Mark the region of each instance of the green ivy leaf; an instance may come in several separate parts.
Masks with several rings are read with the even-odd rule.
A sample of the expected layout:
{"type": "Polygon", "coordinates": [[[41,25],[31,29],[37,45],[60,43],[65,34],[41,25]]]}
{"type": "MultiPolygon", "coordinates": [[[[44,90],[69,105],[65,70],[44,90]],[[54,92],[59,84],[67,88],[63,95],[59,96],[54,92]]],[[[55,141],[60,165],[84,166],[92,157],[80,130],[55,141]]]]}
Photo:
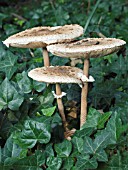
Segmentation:
{"type": "Polygon", "coordinates": [[[62,159],[58,157],[54,157],[50,156],[52,157],[48,157],[46,163],[47,167],[48,166],[47,170],[53,170],[54,169],[59,170],[62,164],[62,159]]]}
{"type": "Polygon", "coordinates": [[[84,153],[92,155],[94,155],[94,158],[95,156],[97,160],[105,162],[107,161],[107,156],[104,150],[102,149],[106,148],[107,144],[108,146],[109,144],[110,133],[105,132],[103,133],[102,134],[97,136],[93,142],[92,139],[89,137],[85,137],[84,144],[84,153]]]}
{"type": "MultiPolygon", "coordinates": [[[[92,133],[94,129],[95,128],[85,128],[81,130],[77,130],[74,135],[75,136],[79,138],[84,138],[86,136],[90,136],[92,133]]],[[[83,126],[84,126],[84,125],[83,124],[83,126]]]]}
{"type": "Polygon", "coordinates": [[[107,162],[108,160],[108,158],[106,152],[103,150],[101,149],[97,152],[96,152],[94,157],[99,161],[103,162],[107,162]]]}
{"type": "Polygon", "coordinates": [[[119,129],[123,128],[122,127],[122,123],[118,113],[116,111],[112,116],[107,124],[107,125],[105,129],[105,131],[109,132],[111,134],[110,141],[109,139],[110,144],[115,144],[119,138],[120,137],[120,133],[119,129]]]}
{"type": "Polygon", "coordinates": [[[123,155],[122,155],[118,152],[117,154],[113,155],[111,159],[108,163],[107,169],[106,167],[105,170],[115,170],[113,169],[120,170],[127,170],[128,168],[128,153],[126,152],[125,151],[123,155]]]}
{"type": "Polygon", "coordinates": [[[7,55],[6,58],[2,61],[0,63],[0,71],[4,72],[6,75],[8,79],[10,79],[17,69],[19,67],[16,65],[18,57],[14,55],[12,54],[14,53],[8,52],[7,51],[7,55]]]}
{"type": "Polygon", "coordinates": [[[94,147],[95,145],[94,149],[94,153],[100,149],[106,148],[107,145],[109,145],[110,135],[111,137],[110,132],[105,132],[103,133],[102,134],[97,136],[94,141],[94,147]]]}
{"type": "Polygon", "coordinates": [[[0,28],[2,28],[3,20],[8,17],[6,14],[2,13],[0,13],[0,28]]]}
{"type": "Polygon", "coordinates": [[[119,74],[125,74],[125,73],[127,69],[126,61],[124,60],[126,60],[123,56],[119,56],[117,60],[111,64],[111,68],[110,68],[112,72],[119,74]]]}
{"type": "Polygon", "coordinates": [[[8,108],[7,107],[11,109],[12,110],[18,110],[18,109],[22,103],[23,101],[23,97],[19,95],[16,89],[12,85],[6,77],[5,79],[0,86],[1,91],[0,92],[0,110],[4,108],[8,108]]]}
{"type": "Polygon", "coordinates": [[[31,82],[27,75],[27,74],[24,70],[22,73],[18,73],[16,76],[16,79],[19,86],[22,92],[26,93],[30,93],[32,89],[31,82]]]}
{"type": "Polygon", "coordinates": [[[92,169],[96,169],[98,166],[98,164],[95,158],[91,158],[91,160],[88,155],[80,155],[77,157],[76,168],[77,170],[92,169]]]}
{"type": "Polygon", "coordinates": [[[84,142],[82,138],[74,137],[73,137],[72,141],[74,150],[76,150],[80,153],[82,153],[83,149],[83,144],[84,142]]]}
{"type": "Polygon", "coordinates": [[[40,82],[33,80],[33,87],[37,92],[41,92],[42,91],[46,88],[46,83],[40,82]]]}
{"type": "Polygon", "coordinates": [[[42,96],[39,96],[39,100],[41,104],[42,105],[46,107],[50,107],[53,101],[54,101],[54,97],[52,93],[51,94],[51,89],[49,88],[47,88],[45,92],[44,92],[42,96]]]}
{"type": "Polygon", "coordinates": [[[99,117],[97,126],[99,130],[100,129],[104,128],[104,125],[109,118],[111,116],[112,112],[107,112],[103,114],[99,117]]]}
{"type": "MultiPolygon", "coordinates": [[[[14,143],[12,137],[10,136],[7,140],[3,149],[2,150],[2,162],[4,162],[7,158],[11,157],[9,158],[16,158],[20,157],[20,156],[22,152],[23,154],[23,149],[19,147],[19,146],[14,143]]],[[[26,155],[23,156],[25,157],[26,155]]],[[[25,151],[24,153],[25,154],[25,151]]]]}
{"type": "Polygon", "coordinates": [[[56,106],[54,106],[49,108],[43,109],[41,109],[41,112],[44,114],[42,115],[48,116],[52,116],[56,108],[56,106]]]}
{"type": "Polygon", "coordinates": [[[81,130],[85,128],[93,128],[91,127],[96,128],[98,123],[99,118],[101,115],[97,110],[93,108],[89,108],[89,112],[88,113],[86,122],[81,128],[81,130]]]}
{"type": "Polygon", "coordinates": [[[58,156],[61,157],[68,157],[70,154],[72,149],[72,145],[70,141],[66,140],[65,139],[62,143],[56,144],[54,146],[55,151],[56,151],[58,156]]]}
{"type": "Polygon", "coordinates": [[[23,126],[21,130],[22,131],[16,131],[13,135],[13,137],[16,143],[20,146],[24,148],[33,148],[37,142],[42,143],[40,144],[44,144],[48,143],[51,137],[51,132],[50,134],[51,128],[51,124],[50,126],[51,118],[43,117],[39,117],[37,118],[33,118],[35,119],[30,118],[26,118],[28,119],[24,121],[23,126]]]}
{"type": "Polygon", "coordinates": [[[51,65],[56,66],[56,65],[59,66],[63,66],[70,61],[68,60],[70,59],[62,57],[60,60],[60,58],[55,56],[52,58],[51,65]],[[59,61],[61,60],[61,62],[59,61]]]}
{"type": "Polygon", "coordinates": [[[94,147],[92,139],[89,137],[85,137],[83,149],[84,149],[84,153],[89,154],[93,154],[94,152],[94,147]]]}
{"type": "Polygon", "coordinates": [[[64,158],[63,161],[63,167],[60,169],[65,170],[71,170],[72,166],[73,168],[74,163],[74,159],[71,157],[67,157],[69,158],[64,158]]]}
{"type": "Polygon", "coordinates": [[[23,170],[42,170],[41,166],[45,163],[45,158],[44,154],[40,151],[35,151],[35,154],[31,156],[20,159],[13,159],[11,158],[6,161],[3,167],[5,167],[6,170],[12,169],[23,170]]]}
{"type": "Polygon", "coordinates": [[[3,44],[0,40],[0,61],[5,55],[6,57],[6,51],[3,46],[3,44]]]}
{"type": "Polygon", "coordinates": [[[48,158],[49,157],[53,156],[54,158],[54,150],[53,152],[52,144],[48,144],[45,149],[45,154],[48,158]]]}

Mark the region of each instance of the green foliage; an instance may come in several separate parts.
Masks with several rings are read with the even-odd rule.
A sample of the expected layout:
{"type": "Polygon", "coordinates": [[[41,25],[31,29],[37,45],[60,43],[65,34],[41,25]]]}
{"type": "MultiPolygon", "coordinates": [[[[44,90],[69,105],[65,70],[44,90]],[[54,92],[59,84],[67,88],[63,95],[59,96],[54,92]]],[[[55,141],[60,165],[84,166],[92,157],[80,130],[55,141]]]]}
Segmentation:
{"type": "Polygon", "coordinates": [[[10,79],[13,75],[17,69],[19,67],[16,66],[17,58],[17,57],[10,52],[9,51],[6,55],[6,56],[0,63],[0,71],[1,71],[5,73],[7,78],[10,79]]]}
{"type": "Polygon", "coordinates": [[[56,106],[48,108],[46,108],[41,110],[43,114],[43,115],[48,116],[52,116],[56,108],[56,106]]]}
{"type": "Polygon", "coordinates": [[[23,101],[23,97],[20,95],[18,93],[14,86],[9,82],[8,78],[5,78],[5,79],[2,83],[0,87],[1,88],[0,95],[0,110],[3,109],[8,108],[12,110],[18,110],[18,109],[22,103],[23,101]]]}
{"type": "MultiPolygon", "coordinates": [[[[62,85],[62,91],[66,92],[67,96],[62,99],[65,107],[65,113],[71,128],[74,127],[77,129],[71,141],[64,139],[62,123],[54,97],[51,92],[56,87],[35,81],[29,78],[27,74],[31,69],[43,66],[42,49],[34,49],[6,48],[0,41],[0,170],[40,170],[44,169],[51,170],[84,170],[88,169],[109,170],[117,169],[118,170],[128,170],[128,116],[128,63],[127,50],[125,58],[123,54],[113,54],[103,57],[90,59],[90,73],[96,80],[93,84],[89,84],[88,104],[89,108],[86,123],[79,129],[80,96],[81,90],[78,85],[62,85]],[[75,108],[76,110],[78,119],[72,118],[67,114],[75,108]],[[76,103],[75,106],[71,103],[76,103]]],[[[128,9],[126,0],[99,1],[86,1],[80,0],[78,1],[64,0],[37,1],[9,1],[5,0],[5,2],[0,2],[0,35],[2,42],[9,36],[17,32],[40,25],[46,25],[53,26],[76,23],[84,27],[86,32],[82,37],[98,37],[102,34],[107,37],[121,38],[128,42],[128,36],[127,32],[128,24],[127,13],[128,9]]],[[[50,61],[51,65],[70,65],[70,59],[57,57],[50,54],[50,61]]],[[[77,67],[83,68],[83,64],[77,64],[77,67]]]]}
{"type": "Polygon", "coordinates": [[[60,157],[68,157],[70,154],[72,149],[72,145],[71,142],[67,141],[69,140],[65,140],[61,143],[57,144],[56,143],[54,147],[56,152],[58,153],[56,154],[60,157]]]}
{"type": "Polygon", "coordinates": [[[24,121],[22,126],[20,130],[19,128],[17,132],[16,130],[14,133],[14,139],[16,143],[20,146],[24,148],[24,147],[27,148],[33,148],[36,144],[37,142],[42,144],[47,143],[48,143],[51,137],[50,130],[51,129],[50,126],[50,122],[51,118],[41,117],[33,119],[31,119],[29,118],[24,121]]]}

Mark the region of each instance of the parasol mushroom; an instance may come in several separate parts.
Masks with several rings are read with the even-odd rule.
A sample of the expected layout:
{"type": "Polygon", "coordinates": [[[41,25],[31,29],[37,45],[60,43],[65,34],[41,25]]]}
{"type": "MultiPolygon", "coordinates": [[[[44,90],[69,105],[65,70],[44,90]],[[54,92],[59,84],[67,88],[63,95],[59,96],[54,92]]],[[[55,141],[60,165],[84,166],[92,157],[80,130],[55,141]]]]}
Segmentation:
{"type": "MultiPolygon", "coordinates": [[[[88,39],[83,39],[79,41],[68,43],[59,44],[51,45],[47,46],[48,51],[55,55],[63,57],[76,58],[84,58],[84,66],[83,71],[85,76],[88,77],[89,65],[89,58],[94,58],[104,56],[118,51],[127,43],[124,41],[119,39],[111,38],[86,38],[88,39]]],[[[87,99],[88,87],[88,83],[84,83],[83,88],[82,86],[81,103],[81,109],[80,126],[81,126],[85,123],[87,114],[87,99]]]]}
{"type": "MultiPolygon", "coordinates": [[[[82,70],[78,68],[74,67],[66,66],[50,66],[48,67],[44,67],[38,68],[31,70],[28,74],[28,76],[37,81],[42,82],[48,83],[50,84],[71,83],[75,83],[81,85],[83,83],[83,79],[85,79],[85,77],[82,70]]],[[[63,93],[62,91],[62,95],[58,94],[60,95],[56,94],[56,95],[53,93],[55,97],[56,99],[57,97],[58,108],[59,110],[64,109],[62,104],[59,102],[63,100],[60,100],[63,95],[65,95],[64,91],[63,93]]],[[[67,130],[66,119],[64,114],[60,111],[61,116],[64,127],[67,132],[67,130]]]]}
{"type": "Polygon", "coordinates": [[[83,28],[80,26],[76,24],[72,24],[70,25],[59,26],[53,27],[43,27],[43,26],[31,28],[13,35],[8,38],[4,41],[3,42],[7,47],[12,46],[12,47],[27,48],[43,48],[44,65],[47,66],[49,66],[49,60],[48,53],[46,47],[47,45],[52,44],[65,42],[69,42],[73,40],[74,40],[74,38],[81,36],[83,33],[83,28]]]}
{"type": "MultiPolygon", "coordinates": [[[[4,41],[3,42],[7,47],[12,46],[12,47],[27,48],[43,48],[44,65],[45,67],[50,65],[49,60],[48,52],[46,48],[47,45],[56,43],[69,42],[73,40],[77,37],[81,36],[83,33],[83,28],[80,26],[76,24],[72,24],[70,25],[59,26],[53,27],[44,27],[42,26],[29,29],[26,30],[11,36],[4,41]]],[[[59,107],[60,107],[59,111],[61,112],[60,114],[64,116],[64,111],[62,101],[60,97],[59,103],[59,107]]],[[[56,84],[56,91],[57,95],[61,95],[61,90],[59,84],[56,84]]]]}

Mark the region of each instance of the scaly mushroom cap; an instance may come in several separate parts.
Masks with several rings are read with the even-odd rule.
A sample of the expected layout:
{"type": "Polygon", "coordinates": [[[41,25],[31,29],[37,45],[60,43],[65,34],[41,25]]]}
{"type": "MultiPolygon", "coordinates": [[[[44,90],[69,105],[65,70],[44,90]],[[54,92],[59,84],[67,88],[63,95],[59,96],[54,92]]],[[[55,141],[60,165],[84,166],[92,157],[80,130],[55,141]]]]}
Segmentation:
{"type": "Polygon", "coordinates": [[[53,54],[54,54],[61,57],[78,58],[93,58],[103,56],[110,54],[114,52],[116,52],[122,48],[126,43],[125,41],[119,39],[113,38],[86,38],[88,39],[83,39],[79,41],[67,43],[60,44],[56,44],[47,46],[47,50],[53,54]]]}
{"type": "Polygon", "coordinates": [[[32,28],[13,35],[8,38],[4,41],[3,42],[7,47],[11,46],[15,47],[26,48],[36,48],[45,47],[49,44],[60,43],[65,42],[69,42],[75,38],[81,36],[83,33],[83,28],[80,26],[76,24],[71,25],[60,26],[52,27],[42,27],[44,26],[32,28]]]}
{"type": "Polygon", "coordinates": [[[82,83],[81,78],[83,74],[83,71],[80,69],[75,67],[65,66],[51,66],[47,67],[44,67],[38,68],[31,70],[28,74],[28,76],[37,81],[41,82],[45,82],[50,84],[61,83],[75,83],[80,84],[82,83]]]}

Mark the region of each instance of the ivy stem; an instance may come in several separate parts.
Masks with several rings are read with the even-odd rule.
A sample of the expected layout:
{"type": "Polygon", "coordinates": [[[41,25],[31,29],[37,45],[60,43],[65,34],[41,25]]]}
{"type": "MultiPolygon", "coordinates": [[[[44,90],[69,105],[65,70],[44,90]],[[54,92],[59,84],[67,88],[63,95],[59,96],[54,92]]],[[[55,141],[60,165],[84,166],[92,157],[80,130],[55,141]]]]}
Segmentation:
{"type": "MultiPolygon", "coordinates": [[[[88,87],[88,82],[86,83],[84,83],[82,88],[81,97],[81,108],[80,123],[80,127],[82,127],[82,125],[86,122],[87,112],[87,101],[88,87]]],[[[84,62],[84,66],[83,71],[85,76],[88,77],[89,67],[89,59],[85,59],[84,62]]]]}

